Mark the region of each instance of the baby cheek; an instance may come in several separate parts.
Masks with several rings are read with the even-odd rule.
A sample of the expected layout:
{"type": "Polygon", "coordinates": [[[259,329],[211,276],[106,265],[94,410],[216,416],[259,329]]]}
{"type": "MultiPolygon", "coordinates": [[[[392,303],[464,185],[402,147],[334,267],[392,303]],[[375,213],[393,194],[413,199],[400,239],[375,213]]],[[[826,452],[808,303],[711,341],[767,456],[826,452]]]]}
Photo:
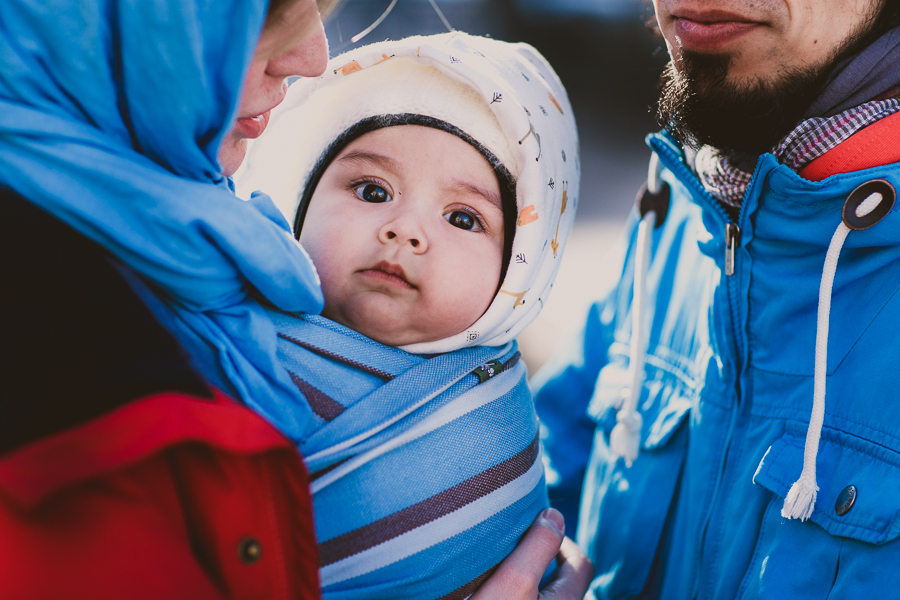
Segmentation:
{"type": "Polygon", "coordinates": [[[308,234],[304,231],[299,240],[301,245],[308,255],[318,270],[321,271],[321,266],[322,258],[320,250],[318,237],[314,235],[308,234]]]}
{"type": "Polygon", "coordinates": [[[493,260],[491,255],[486,251],[481,253],[474,253],[466,259],[457,262],[453,269],[454,277],[451,285],[452,305],[447,308],[454,311],[461,322],[466,321],[461,327],[467,327],[476,321],[487,309],[493,300],[499,282],[500,260],[493,260]]]}
{"type": "Polygon", "coordinates": [[[339,261],[337,261],[335,243],[328,243],[328,236],[323,231],[319,231],[314,234],[304,235],[301,238],[301,244],[309,255],[316,269],[320,279],[323,290],[327,297],[330,290],[331,285],[336,276],[334,270],[339,261]]]}

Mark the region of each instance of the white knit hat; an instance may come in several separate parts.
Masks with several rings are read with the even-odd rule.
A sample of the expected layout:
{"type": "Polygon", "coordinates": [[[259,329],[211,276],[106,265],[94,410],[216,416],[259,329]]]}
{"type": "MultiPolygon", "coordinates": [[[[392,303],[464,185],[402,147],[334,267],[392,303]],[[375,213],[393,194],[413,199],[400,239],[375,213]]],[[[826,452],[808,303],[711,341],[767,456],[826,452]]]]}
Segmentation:
{"type": "Polygon", "coordinates": [[[516,183],[516,224],[509,265],[498,295],[481,318],[467,330],[441,340],[404,346],[404,350],[417,353],[437,353],[474,345],[500,345],[512,339],[536,317],[549,292],[572,223],[577,202],[579,175],[577,131],[565,91],[549,65],[532,47],[454,32],[433,36],[419,36],[360,47],[333,59],[323,77],[299,80],[290,89],[284,103],[274,111],[267,132],[252,146],[244,167],[235,177],[238,194],[245,197],[258,188],[270,195],[291,224],[295,223],[304,193],[308,199],[324,166],[335,156],[335,141],[342,147],[363,133],[351,129],[361,122],[377,123],[365,131],[377,128],[378,117],[386,116],[383,126],[397,123],[397,115],[427,117],[453,126],[489,159],[500,163],[516,183]]]}

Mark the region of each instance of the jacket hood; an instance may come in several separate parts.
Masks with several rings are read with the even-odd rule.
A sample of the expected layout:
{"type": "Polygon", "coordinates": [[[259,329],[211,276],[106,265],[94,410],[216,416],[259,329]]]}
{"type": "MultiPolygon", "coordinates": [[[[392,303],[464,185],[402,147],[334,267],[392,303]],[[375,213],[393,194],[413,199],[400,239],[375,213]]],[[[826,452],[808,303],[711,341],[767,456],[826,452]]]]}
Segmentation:
{"type": "Polygon", "coordinates": [[[290,89],[286,101],[273,112],[269,129],[251,148],[245,167],[235,178],[239,195],[247,195],[259,188],[269,194],[290,223],[295,222],[305,188],[327,150],[344,132],[363,119],[381,115],[422,114],[448,122],[487,148],[516,180],[514,235],[509,265],[499,291],[488,310],[469,328],[445,339],[402,347],[413,353],[438,353],[475,345],[500,345],[514,338],[537,316],[552,286],[574,218],[579,189],[580,168],[577,132],[572,110],[562,84],[545,59],[531,46],[453,32],[434,36],[418,36],[361,47],[332,59],[322,78],[298,81],[290,89]],[[422,102],[396,94],[389,99],[380,94],[349,94],[363,77],[383,84],[402,71],[420,72],[430,80],[435,76],[449,80],[459,88],[451,93],[468,96],[486,110],[479,110],[471,104],[422,102]]]}

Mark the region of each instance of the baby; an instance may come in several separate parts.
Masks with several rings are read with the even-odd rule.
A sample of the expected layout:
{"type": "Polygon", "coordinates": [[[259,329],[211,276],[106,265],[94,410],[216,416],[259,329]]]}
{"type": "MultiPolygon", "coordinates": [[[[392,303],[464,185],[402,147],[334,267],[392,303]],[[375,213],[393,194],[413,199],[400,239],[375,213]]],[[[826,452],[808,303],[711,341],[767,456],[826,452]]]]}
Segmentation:
{"type": "Polygon", "coordinates": [[[238,192],[264,188],[283,212],[318,270],[326,303],[322,316],[270,313],[279,331],[279,358],[305,400],[303,405],[261,400],[261,409],[275,424],[312,414],[299,445],[311,471],[324,598],[466,598],[508,553],[547,502],[535,413],[514,338],[537,315],[549,293],[574,216],[579,177],[577,133],[566,94],[554,72],[533,47],[454,33],[363,46],[333,60],[324,77],[296,82],[237,179],[238,192]]]}

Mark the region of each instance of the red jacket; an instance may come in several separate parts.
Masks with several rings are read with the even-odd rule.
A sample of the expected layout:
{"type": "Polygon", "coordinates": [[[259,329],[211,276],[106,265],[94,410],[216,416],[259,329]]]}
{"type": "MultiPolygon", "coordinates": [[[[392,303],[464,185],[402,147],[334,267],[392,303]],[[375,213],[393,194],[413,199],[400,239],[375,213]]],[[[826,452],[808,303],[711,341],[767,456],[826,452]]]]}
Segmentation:
{"type": "Polygon", "coordinates": [[[306,468],[292,443],[251,410],[214,391],[194,372],[175,339],[156,321],[122,275],[122,267],[104,251],[10,191],[0,188],[0,208],[6,231],[0,240],[0,361],[3,385],[0,395],[0,599],[243,599],[320,598],[316,549],[306,468]]]}
{"type": "Polygon", "coordinates": [[[293,445],[253,412],[220,395],[211,400],[165,393],[138,400],[69,431],[25,445],[0,459],[0,598],[118,598],[123,599],[318,598],[317,562],[306,471],[293,445]]]}

